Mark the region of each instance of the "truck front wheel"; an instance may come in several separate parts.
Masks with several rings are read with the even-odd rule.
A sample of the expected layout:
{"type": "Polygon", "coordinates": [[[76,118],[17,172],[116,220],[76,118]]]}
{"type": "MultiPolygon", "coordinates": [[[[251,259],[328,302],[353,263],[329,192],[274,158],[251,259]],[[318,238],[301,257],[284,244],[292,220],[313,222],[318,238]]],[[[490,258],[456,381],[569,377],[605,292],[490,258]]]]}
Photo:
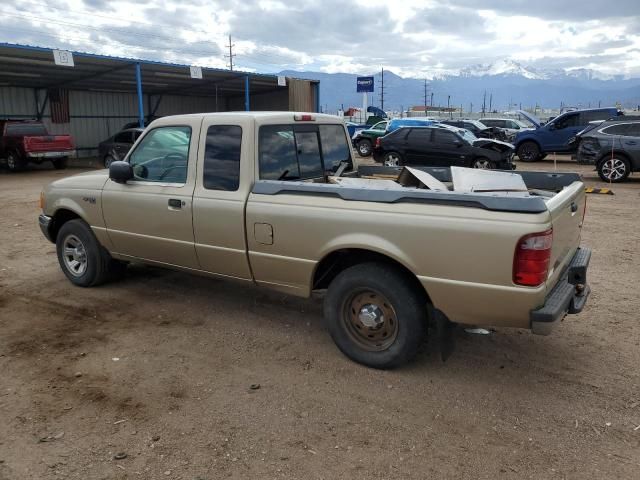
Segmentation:
{"type": "Polygon", "coordinates": [[[427,330],[426,302],[423,296],[404,273],[392,266],[376,263],[364,263],[349,268],[338,274],[329,286],[324,302],[324,313],[331,336],[340,350],[352,360],[373,368],[384,369],[397,367],[413,359],[426,336],[427,330]]]}
{"type": "Polygon", "coordinates": [[[56,247],[59,263],[64,274],[74,285],[85,287],[95,286],[105,282],[117,271],[122,269],[124,265],[111,258],[109,254],[100,244],[88,225],[83,220],[75,219],[64,223],[57,234],[56,247]]]}

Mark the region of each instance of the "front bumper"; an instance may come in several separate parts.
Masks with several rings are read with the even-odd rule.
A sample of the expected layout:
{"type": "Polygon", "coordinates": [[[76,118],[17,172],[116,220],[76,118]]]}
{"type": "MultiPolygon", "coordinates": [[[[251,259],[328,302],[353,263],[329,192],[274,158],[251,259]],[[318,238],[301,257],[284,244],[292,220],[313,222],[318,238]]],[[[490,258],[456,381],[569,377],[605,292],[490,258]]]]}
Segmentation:
{"type": "Polygon", "coordinates": [[[76,150],[67,150],[69,151],[64,151],[42,152],[27,152],[27,158],[36,158],[40,159],[47,158],[57,158],[75,156],[76,150]]]}
{"type": "Polygon", "coordinates": [[[546,297],[543,306],[530,312],[530,321],[532,333],[542,335],[549,335],[555,326],[568,314],[576,314],[582,311],[590,293],[590,288],[587,282],[587,271],[591,256],[591,250],[586,248],[578,248],[565,272],[561,275],[560,279],[546,297]]]}
{"type": "Polygon", "coordinates": [[[40,214],[38,218],[38,222],[41,230],[43,234],[50,242],[54,243],[53,236],[51,231],[52,223],[52,217],[42,214],[40,214]]]}

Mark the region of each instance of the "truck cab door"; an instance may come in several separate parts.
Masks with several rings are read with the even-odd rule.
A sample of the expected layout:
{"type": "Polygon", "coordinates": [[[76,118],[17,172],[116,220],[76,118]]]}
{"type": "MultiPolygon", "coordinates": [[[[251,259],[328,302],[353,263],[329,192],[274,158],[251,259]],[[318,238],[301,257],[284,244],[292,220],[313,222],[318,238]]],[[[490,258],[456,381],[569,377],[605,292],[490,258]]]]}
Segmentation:
{"type": "Polygon", "coordinates": [[[132,165],[134,178],[123,184],[108,180],[104,187],[102,195],[103,214],[109,238],[112,244],[112,251],[123,256],[195,269],[200,268],[195,251],[192,217],[192,204],[196,173],[196,162],[201,119],[189,119],[177,125],[161,125],[148,131],[126,160],[132,165]]]}
{"type": "Polygon", "coordinates": [[[223,276],[246,280],[252,280],[246,249],[245,220],[245,205],[254,178],[253,157],[255,155],[252,118],[239,118],[220,124],[223,120],[212,118],[204,118],[199,148],[200,156],[197,168],[197,179],[193,202],[193,214],[195,242],[195,248],[202,270],[223,276]]]}

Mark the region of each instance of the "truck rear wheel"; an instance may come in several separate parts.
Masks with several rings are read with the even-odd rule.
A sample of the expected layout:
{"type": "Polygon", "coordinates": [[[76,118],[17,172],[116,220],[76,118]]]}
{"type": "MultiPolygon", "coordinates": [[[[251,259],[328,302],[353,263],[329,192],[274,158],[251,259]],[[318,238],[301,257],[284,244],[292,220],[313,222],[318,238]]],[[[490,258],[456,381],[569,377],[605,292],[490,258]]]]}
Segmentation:
{"type": "Polygon", "coordinates": [[[423,295],[415,288],[405,274],[392,266],[376,263],[364,263],[349,268],[338,274],[329,286],[324,302],[324,313],[331,336],[340,350],[352,360],[373,368],[384,369],[397,367],[413,359],[426,336],[427,330],[426,306],[423,295]]]}
{"type": "Polygon", "coordinates": [[[113,274],[122,269],[122,264],[113,259],[109,254],[100,244],[88,225],[83,220],[75,219],[64,223],[57,234],[56,243],[57,255],[61,269],[68,279],[76,286],[87,287],[98,285],[108,280],[113,274]]]}
{"type": "Polygon", "coordinates": [[[26,162],[18,153],[14,152],[9,152],[7,156],[7,166],[10,171],[14,172],[23,171],[26,166],[26,162]]]}
{"type": "Polygon", "coordinates": [[[52,162],[55,169],[66,169],[68,165],[68,157],[62,157],[51,161],[52,162]]]}

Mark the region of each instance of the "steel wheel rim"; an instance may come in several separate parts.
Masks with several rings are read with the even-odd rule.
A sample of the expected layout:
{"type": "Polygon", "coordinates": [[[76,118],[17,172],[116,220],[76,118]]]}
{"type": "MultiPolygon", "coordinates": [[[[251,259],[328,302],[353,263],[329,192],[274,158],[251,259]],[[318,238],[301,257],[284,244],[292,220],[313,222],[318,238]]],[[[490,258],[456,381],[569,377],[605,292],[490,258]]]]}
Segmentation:
{"type": "Polygon", "coordinates": [[[62,254],[64,263],[66,268],[73,276],[78,277],[82,276],[86,272],[88,264],[86,250],[84,245],[78,237],[74,235],[68,235],[64,240],[62,246],[63,251],[62,254]]]}
{"type": "Polygon", "coordinates": [[[487,160],[476,160],[476,162],[474,164],[474,168],[479,169],[489,169],[490,167],[490,162],[487,160]]]}
{"type": "Polygon", "coordinates": [[[372,289],[364,289],[353,293],[344,301],[342,320],[344,328],[350,340],[364,350],[376,352],[388,349],[395,341],[399,330],[399,326],[396,314],[392,305],[384,295],[372,289]]]}
{"type": "Polygon", "coordinates": [[[618,180],[624,177],[626,171],[626,167],[625,163],[621,160],[617,158],[613,158],[605,161],[602,166],[602,172],[604,177],[611,180],[618,180]]]}
{"type": "Polygon", "coordinates": [[[387,155],[384,164],[386,166],[396,167],[399,166],[399,160],[400,160],[398,156],[394,154],[387,155]]]}
{"type": "Polygon", "coordinates": [[[13,154],[9,154],[7,158],[7,164],[10,169],[11,169],[15,168],[16,164],[16,162],[15,158],[13,154]]]}
{"type": "Polygon", "coordinates": [[[115,160],[114,159],[112,156],[107,156],[104,163],[105,163],[105,168],[109,168],[111,163],[115,160]]]}
{"type": "Polygon", "coordinates": [[[370,148],[367,143],[368,142],[360,142],[358,145],[358,150],[361,155],[366,155],[370,153],[370,148]]]}

